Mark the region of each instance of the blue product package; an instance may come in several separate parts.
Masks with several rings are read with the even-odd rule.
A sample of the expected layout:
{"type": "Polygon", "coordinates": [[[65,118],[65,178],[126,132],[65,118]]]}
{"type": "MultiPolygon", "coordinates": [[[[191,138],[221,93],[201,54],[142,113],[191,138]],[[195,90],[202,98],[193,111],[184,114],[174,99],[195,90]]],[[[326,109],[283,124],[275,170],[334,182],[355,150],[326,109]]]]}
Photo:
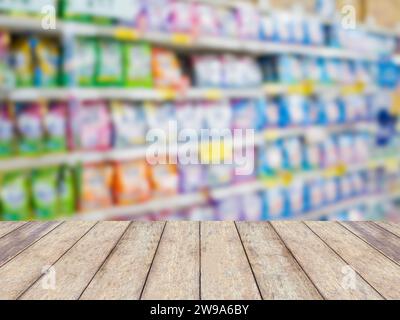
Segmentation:
{"type": "Polygon", "coordinates": [[[307,43],[308,23],[304,18],[298,15],[293,15],[291,18],[290,24],[291,34],[291,42],[297,43],[300,44],[305,44],[307,43]]]}
{"type": "Polygon", "coordinates": [[[263,110],[265,110],[264,106],[265,100],[259,99],[260,100],[244,99],[232,101],[232,112],[233,116],[232,129],[253,129],[259,132],[264,126],[264,117],[263,110]]]}
{"type": "Polygon", "coordinates": [[[285,158],[281,141],[277,141],[262,148],[260,148],[259,157],[259,174],[261,178],[266,178],[275,176],[278,172],[284,168],[284,164],[285,158]]]}
{"type": "Polygon", "coordinates": [[[303,58],[302,63],[304,79],[311,81],[314,83],[319,83],[323,81],[324,76],[323,74],[324,70],[321,68],[322,66],[318,59],[312,58],[303,58]]]}
{"type": "Polygon", "coordinates": [[[324,195],[325,193],[325,204],[327,205],[331,205],[337,203],[339,200],[339,182],[338,178],[334,178],[332,179],[327,179],[324,186],[325,186],[324,195]]]}
{"type": "Polygon", "coordinates": [[[308,191],[307,195],[308,197],[307,201],[309,210],[317,210],[324,206],[325,201],[324,192],[324,180],[322,179],[315,179],[308,184],[308,191]]]}
{"type": "Polygon", "coordinates": [[[270,189],[267,191],[263,192],[263,220],[268,221],[281,220],[289,216],[288,207],[288,192],[283,188],[277,188],[275,189],[270,189]]]}
{"type": "Polygon", "coordinates": [[[341,124],[345,122],[345,109],[343,105],[340,100],[336,99],[331,99],[327,98],[329,99],[321,99],[320,102],[322,105],[321,107],[323,110],[322,118],[321,119],[323,124],[331,125],[334,124],[341,124]]]}
{"type": "Polygon", "coordinates": [[[276,33],[277,41],[279,42],[286,43],[291,42],[293,38],[292,31],[293,31],[292,26],[291,20],[292,16],[290,14],[280,13],[275,13],[273,16],[273,23],[275,27],[276,25],[276,33]]]}
{"type": "Polygon", "coordinates": [[[308,99],[303,96],[299,95],[291,95],[283,97],[282,101],[283,105],[286,110],[286,115],[287,117],[285,122],[287,126],[304,126],[308,125],[309,105],[308,99]]]}
{"type": "Polygon", "coordinates": [[[297,182],[288,188],[288,205],[291,218],[292,217],[294,217],[298,216],[302,214],[306,211],[305,190],[305,186],[303,182],[297,182]]]}
{"type": "Polygon", "coordinates": [[[301,139],[296,137],[297,138],[291,138],[284,140],[283,144],[284,154],[284,168],[285,170],[294,171],[299,171],[303,169],[302,166],[304,163],[303,154],[303,145],[301,141],[301,139]]]}
{"type": "Polygon", "coordinates": [[[321,148],[319,144],[308,144],[304,146],[303,151],[303,166],[304,170],[313,170],[318,169],[322,167],[322,161],[321,148]]]}
{"type": "Polygon", "coordinates": [[[309,18],[305,23],[305,37],[304,42],[305,44],[314,45],[322,45],[324,42],[324,28],[320,20],[318,19],[313,19],[309,18]]]}
{"type": "Polygon", "coordinates": [[[275,99],[271,99],[273,100],[268,100],[265,107],[265,127],[267,128],[284,127],[285,123],[284,124],[283,109],[281,106],[280,102],[275,99]]]}
{"type": "Polygon", "coordinates": [[[290,85],[291,84],[297,84],[305,78],[304,71],[302,64],[301,59],[295,56],[291,55],[283,55],[278,58],[277,62],[278,66],[277,65],[278,71],[277,73],[278,77],[277,82],[290,85]]]}
{"type": "Polygon", "coordinates": [[[260,19],[260,24],[259,37],[261,40],[270,41],[277,41],[277,32],[276,27],[274,23],[274,19],[270,16],[262,16],[260,19]]]}
{"type": "Polygon", "coordinates": [[[389,89],[395,89],[399,83],[400,81],[400,77],[399,68],[397,64],[392,61],[388,60],[384,60],[386,61],[382,61],[379,63],[378,72],[378,84],[382,87],[389,89]]]}

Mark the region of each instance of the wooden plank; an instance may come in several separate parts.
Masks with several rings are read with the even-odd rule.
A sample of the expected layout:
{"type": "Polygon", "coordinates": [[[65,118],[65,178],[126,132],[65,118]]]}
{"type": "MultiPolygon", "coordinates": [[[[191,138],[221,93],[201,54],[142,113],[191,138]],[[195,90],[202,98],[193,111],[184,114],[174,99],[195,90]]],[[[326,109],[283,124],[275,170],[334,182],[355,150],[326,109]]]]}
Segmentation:
{"type": "Polygon", "coordinates": [[[6,235],[17,229],[26,223],[24,222],[0,222],[0,238],[1,238],[6,235]]]}
{"type": "Polygon", "coordinates": [[[346,222],[341,224],[359,237],[363,239],[367,242],[372,246],[391,259],[400,265],[400,238],[393,234],[383,229],[376,225],[371,222],[361,222],[357,223],[351,222],[346,222]]]}
{"type": "Polygon", "coordinates": [[[86,300],[138,300],[143,287],[163,230],[166,222],[155,222],[151,223],[143,222],[133,222],[117,246],[114,252],[99,271],[83,294],[81,299],[86,300]]]}
{"type": "MultiPolygon", "coordinates": [[[[359,238],[350,232],[338,223],[325,224],[323,223],[310,223],[307,225],[316,233],[334,250],[356,271],[383,296],[388,299],[400,299],[400,267],[359,238]]],[[[357,287],[359,285],[357,280],[357,287]]]]}
{"type": "Polygon", "coordinates": [[[373,222],[376,224],[394,234],[399,237],[400,237],[400,224],[398,224],[387,222],[373,222]]]}
{"type": "Polygon", "coordinates": [[[201,298],[207,300],[223,299],[234,300],[239,300],[262,299],[241,242],[234,223],[232,222],[205,222],[201,224],[201,298]]]}
{"type": "Polygon", "coordinates": [[[200,245],[199,238],[199,222],[167,222],[164,232],[162,236],[141,297],[143,299],[178,300],[199,299],[200,295],[199,280],[199,249],[200,245]]]}
{"type": "Polygon", "coordinates": [[[129,225],[129,222],[100,222],[93,228],[79,241],[58,261],[52,267],[55,286],[48,286],[49,279],[43,276],[28,289],[20,298],[26,300],[60,300],[77,300],[115,246],[129,225]]]}
{"type": "MultiPolygon", "coordinates": [[[[346,273],[348,270],[348,264],[330,248],[302,222],[273,222],[272,225],[296,259],[325,299],[336,299],[343,300],[352,299],[356,300],[361,299],[381,299],[381,296],[357,274],[353,275],[357,286],[353,289],[346,283],[346,273]]],[[[326,222],[323,226],[329,230],[334,224],[326,222]]],[[[341,236],[338,233],[337,237],[341,236]]]]}
{"type": "Polygon", "coordinates": [[[52,232],[41,239],[5,265],[0,270],[0,300],[8,300],[15,299],[30,286],[52,265],[69,249],[95,224],[91,222],[66,222],[58,227],[52,232]]]}
{"type": "Polygon", "coordinates": [[[21,227],[13,232],[8,234],[0,239],[0,267],[6,263],[25,249],[34,243],[48,233],[58,226],[61,222],[47,222],[43,223],[39,222],[31,222],[25,224],[21,227]]]}
{"type": "Polygon", "coordinates": [[[269,223],[237,223],[238,229],[260,289],[262,295],[264,299],[291,300],[306,300],[323,299],[315,287],[306,275],[280,239],[269,223]]]}

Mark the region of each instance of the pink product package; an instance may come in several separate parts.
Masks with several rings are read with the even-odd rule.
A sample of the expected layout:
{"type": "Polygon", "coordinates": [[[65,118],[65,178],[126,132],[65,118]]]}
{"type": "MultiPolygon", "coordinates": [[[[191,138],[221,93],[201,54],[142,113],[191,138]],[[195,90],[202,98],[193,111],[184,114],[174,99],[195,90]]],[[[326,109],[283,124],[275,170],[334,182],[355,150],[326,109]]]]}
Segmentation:
{"type": "Polygon", "coordinates": [[[170,32],[193,33],[193,28],[195,20],[194,17],[194,4],[182,1],[171,1],[168,6],[168,14],[166,24],[166,30],[170,32]]]}
{"type": "Polygon", "coordinates": [[[171,0],[152,0],[150,1],[144,1],[144,10],[143,19],[142,23],[145,30],[156,31],[164,31],[167,29],[169,12],[171,0]]]}
{"type": "Polygon", "coordinates": [[[260,17],[257,11],[253,5],[244,3],[236,8],[236,17],[238,25],[238,32],[240,38],[249,39],[257,39],[259,35],[260,17]]]}
{"type": "Polygon", "coordinates": [[[250,194],[245,194],[241,196],[240,201],[242,213],[242,218],[246,221],[251,221],[255,222],[260,221],[262,216],[263,210],[263,201],[261,195],[257,193],[248,193],[250,194]]]}
{"type": "Polygon", "coordinates": [[[206,4],[196,4],[194,7],[194,19],[195,33],[199,35],[203,35],[216,36],[220,34],[219,24],[218,21],[218,17],[213,7],[206,4]]]}
{"type": "Polygon", "coordinates": [[[75,129],[73,133],[76,147],[83,150],[108,150],[111,146],[112,130],[110,114],[106,103],[102,101],[91,101],[89,102],[85,102],[79,105],[73,116],[74,128],[75,129]]]}

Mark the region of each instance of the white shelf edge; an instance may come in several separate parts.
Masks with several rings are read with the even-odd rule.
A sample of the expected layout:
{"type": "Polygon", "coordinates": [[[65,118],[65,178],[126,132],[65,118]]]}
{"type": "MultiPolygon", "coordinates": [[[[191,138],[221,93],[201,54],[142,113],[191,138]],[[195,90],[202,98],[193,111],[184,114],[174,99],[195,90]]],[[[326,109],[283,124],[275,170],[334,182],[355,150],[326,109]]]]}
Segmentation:
{"type": "MultiPolygon", "coordinates": [[[[203,99],[212,100],[216,100],[238,98],[258,98],[268,96],[275,96],[290,92],[291,85],[277,84],[266,84],[258,88],[219,89],[221,88],[192,88],[182,91],[178,91],[166,89],[150,89],[128,88],[98,88],[94,87],[88,88],[27,88],[5,89],[0,91],[1,97],[12,102],[28,102],[42,99],[47,100],[57,99],[62,100],[68,100],[72,98],[83,100],[91,100],[98,99],[115,100],[119,99],[133,101],[140,101],[144,100],[151,101],[180,100],[190,99],[195,100],[203,99]]],[[[316,85],[313,94],[322,94],[327,93],[339,96],[346,87],[345,85],[316,85]]],[[[374,85],[366,87],[362,94],[366,94],[375,92],[379,89],[374,85]]]]}
{"type": "MultiPolygon", "coordinates": [[[[199,192],[186,195],[179,195],[172,197],[156,199],[143,204],[123,207],[115,207],[98,211],[85,213],[77,213],[73,219],[78,220],[105,220],[117,217],[126,217],[131,218],[143,216],[147,214],[156,213],[158,211],[177,210],[197,205],[206,205],[208,200],[205,194],[199,192]]],[[[242,195],[248,193],[259,192],[263,190],[267,190],[267,187],[259,180],[226,187],[217,188],[211,191],[211,199],[218,201],[231,197],[242,195]]],[[[345,208],[353,206],[357,200],[369,203],[375,199],[369,195],[368,198],[358,199],[351,199],[335,205],[330,206],[322,210],[318,210],[314,212],[304,214],[300,218],[304,220],[313,220],[326,215],[326,211],[340,211],[340,208],[345,208]]],[[[294,180],[308,181],[322,175],[324,170],[318,170],[304,174],[298,174],[294,180]]],[[[356,172],[367,168],[369,166],[365,165],[356,165],[348,169],[348,172],[356,172]]],[[[379,200],[383,199],[380,196],[379,200]]]]}
{"type": "MultiPolygon", "coordinates": [[[[145,159],[148,150],[148,146],[137,146],[137,147],[126,149],[117,149],[106,151],[76,151],[68,153],[50,154],[41,156],[23,157],[17,157],[0,160],[0,172],[43,168],[51,166],[65,165],[72,165],[82,163],[97,163],[111,161],[128,161],[132,160],[145,159]]],[[[347,130],[354,130],[374,132],[375,126],[369,123],[350,124],[329,126],[330,127],[317,126],[301,128],[267,129],[255,136],[255,145],[259,146],[265,143],[269,140],[266,136],[269,131],[273,131],[274,140],[292,136],[297,136],[306,134],[308,130],[318,129],[319,130],[324,130],[331,133],[347,130]]],[[[252,145],[252,141],[246,141],[240,145],[234,145],[234,148],[244,147],[252,145]]],[[[174,155],[179,154],[182,147],[178,147],[178,150],[169,150],[169,154],[174,155]]]]}
{"type": "MultiPolygon", "coordinates": [[[[126,35],[129,38],[148,41],[157,44],[165,45],[188,50],[195,50],[202,49],[245,52],[252,54],[272,54],[281,53],[305,55],[333,58],[337,58],[355,60],[365,60],[376,61],[379,59],[379,55],[339,48],[337,48],[286,44],[253,40],[217,38],[202,36],[192,41],[175,41],[173,35],[160,32],[147,32],[139,36],[135,35],[126,35]]],[[[47,30],[41,27],[40,19],[34,18],[19,18],[0,15],[0,28],[7,29],[14,31],[24,31],[63,35],[84,36],[93,36],[116,37],[118,32],[122,28],[130,30],[122,26],[98,26],[90,24],[71,22],[63,22],[59,21],[55,30],[47,30]]]]}

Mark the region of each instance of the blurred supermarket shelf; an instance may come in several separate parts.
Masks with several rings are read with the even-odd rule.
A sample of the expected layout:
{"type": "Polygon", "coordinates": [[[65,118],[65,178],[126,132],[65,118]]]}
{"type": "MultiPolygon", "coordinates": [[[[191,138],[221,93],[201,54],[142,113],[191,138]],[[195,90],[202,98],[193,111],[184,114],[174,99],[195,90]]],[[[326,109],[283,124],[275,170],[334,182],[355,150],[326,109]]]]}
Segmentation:
{"type": "MultiPolygon", "coordinates": [[[[34,157],[18,157],[0,160],[0,172],[18,170],[41,168],[63,165],[73,165],[81,163],[97,163],[117,161],[131,161],[141,159],[145,159],[149,150],[148,146],[139,146],[127,149],[104,151],[73,152],[57,154],[51,154],[34,157]]],[[[254,140],[248,140],[240,144],[234,144],[232,148],[251,147],[261,145],[268,141],[273,141],[282,138],[294,136],[320,135],[322,140],[325,133],[329,134],[332,133],[348,131],[369,132],[375,133],[376,129],[376,125],[366,122],[338,125],[334,125],[326,127],[322,126],[303,127],[293,128],[269,129],[257,134],[254,140]]],[[[178,146],[178,148],[169,147],[168,153],[172,155],[176,155],[187,150],[187,146],[178,146]]]]}
{"type": "MultiPolygon", "coordinates": [[[[206,192],[201,192],[190,194],[158,199],[150,201],[146,203],[130,206],[120,207],[114,207],[93,212],[81,213],[77,213],[73,219],[78,220],[109,220],[117,218],[135,218],[153,213],[158,213],[161,211],[175,211],[195,206],[207,205],[212,201],[220,201],[228,198],[261,191],[276,187],[285,186],[285,183],[277,180],[273,185],[264,181],[254,181],[226,187],[219,188],[206,192]]],[[[365,204],[370,206],[381,201],[388,201],[396,199],[400,197],[400,192],[388,194],[363,196],[344,201],[338,204],[328,206],[321,210],[314,211],[298,217],[298,219],[305,220],[316,220],[333,214],[339,211],[359,205],[365,204]]],[[[364,169],[371,169],[373,164],[377,168],[385,166],[388,160],[395,161],[399,166],[400,158],[393,158],[391,159],[384,159],[369,163],[356,165],[346,168],[346,173],[350,173],[357,172],[364,169]]],[[[301,181],[305,182],[325,175],[332,175],[331,169],[327,170],[317,170],[293,175],[293,181],[301,181]]]]}
{"type": "Polygon", "coordinates": [[[0,28],[18,32],[32,32],[43,33],[67,36],[83,36],[110,37],[128,41],[145,40],[155,44],[181,49],[196,51],[203,49],[210,50],[244,52],[257,55],[268,54],[294,54],[320,57],[359,60],[377,61],[380,55],[364,52],[360,52],[338,48],[311,46],[266,42],[253,40],[233,39],[204,36],[196,37],[186,34],[172,34],[160,32],[147,32],[141,33],[134,29],[128,27],[114,26],[101,26],[79,23],[58,21],[55,29],[49,29],[43,28],[40,19],[15,17],[0,15],[0,28]]]}
{"type": "Polygon", "coordinates": [[[331,217],[339,212],[346,210],[350,208],[359,206],[361,205],[372,206],[379,203],[386,203],[400,198],[400,191],[387,194],[380,194],[364,196],[357,198],[344,201],[334,205],[328,206],[321,210],[317,210],[313,212],[308,213],[304,215],[300,215],[292,220],[307,221],[313,221],[331,217]]]}
{"type": "Polygon", "coordinates": [[[42,100],[67,100],[71,99],[86,100],[104,99],[110,100],[142,101],[140,100],[153,101],[178,100],[215,100],[239,98],[256,98],[294,93],[307,95],[312,94],[322,94],[339,95],[348,93],[367,94],[378,92],[378,88],[373,85],[369,86],[349,85],[311,85],[303,84],[295,85],[273,84],[267,84],[260,88],[253,88],[245,89],[235,88],[231,89],[201,88],[194,88],[179,91],[171,89],[147,89],[125,88],[25,88],[5,90],[0,90],[0,98],[8,100],[12,102],[26,102],[42,100]]]}

